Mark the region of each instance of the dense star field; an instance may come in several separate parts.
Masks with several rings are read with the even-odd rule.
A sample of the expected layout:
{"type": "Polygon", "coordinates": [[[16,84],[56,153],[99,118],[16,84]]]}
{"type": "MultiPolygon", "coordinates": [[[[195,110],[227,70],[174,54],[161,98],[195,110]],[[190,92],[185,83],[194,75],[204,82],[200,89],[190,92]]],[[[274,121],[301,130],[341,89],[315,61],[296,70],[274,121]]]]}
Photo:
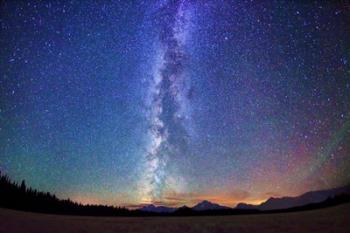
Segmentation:
{"type": "Polygon", "coordinates": [[[0,170],[16,180],[25,179],[28,185],[41,190],[56,193],[59,198],[67,198],[84,203],[96,203],[127,206],[131,207],[149,203],[172,206],[191,205],[203,199],[231,206],[239,202],[258,203],[272,196],[294,196],[312,190],[330,188],[348,184],[350,180],[350,4],[345,1],[253,1],[205,0],[103,1],[0,1],[0,170]]]}

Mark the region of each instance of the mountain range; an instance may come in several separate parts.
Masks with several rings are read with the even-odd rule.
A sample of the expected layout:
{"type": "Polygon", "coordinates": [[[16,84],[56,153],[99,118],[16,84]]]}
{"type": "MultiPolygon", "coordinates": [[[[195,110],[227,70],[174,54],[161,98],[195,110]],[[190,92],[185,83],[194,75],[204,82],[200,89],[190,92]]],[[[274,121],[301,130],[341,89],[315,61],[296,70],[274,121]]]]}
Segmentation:
{"type": "Polygon", "coordinates": [[[231,209],[230,207],[222,206],[218,204],[210,202],[206,200],[203,201],[197,204],[191,208],[187,206],[184,206],[177,208],[168,207],[164,206],[156,206],[152,204],[144,206],[138,209],[141,210],[139,211],[158,213],[172,213],[176,211],[185,211],[192,210],[197,211],[214,210],[218,210],[231,209]]]}
{"type": "Polygon", "coordinates": [[[178,208],[174,208],[163,206],[156,206],[152,204],[144,206],[143,207],[138,210],[140,210],[145,212],[162,213],[172,213],[176,211],[177,209],[178,208]]]}
{"type": "Polygon", "coordinates": [[[192,207],[192,209],[196,211],[213,210],[230,209],[230,207],[222,206],[218,204],[210,202],[206,200],[205,200],[201,202],[192,207]]]}
{"type": "Polygon", "coordinates": [[[308,192],[296,197],[285,197],[277,198],[271,197],[266,201],[258,205],[252,205],[243,203],[239,203],[236,207],[236,209],[250,209],[267,210],[271,210],[286,209],[294,207],[302,206],[313,203],[319,203],[324,201],[329,198],[331,198],[337,195],[344,194],[350,194],[350,185],[344,187],[325,190],[313,191],[308,192]]]}
{"type": "Polygon", "coordinates": [[[308,192],[296,197],[285,197],[277,198],[271,197],[266,201],[258,205],[253,205],[244,203],[240,203],[234,208],[229,207],[220,205],[206,200],[202,201],[190,208],[190,207],[185,206],[177,208],[163,206],[147,205],[139,209],[140,211],[158,213],[173,213],[179,211],[188,211],[190,210],[200,212],[200,211],[217,210],[228,210],[232,209],[241,210],[259,210],[263,211],[285,209],[302,206],[314,203],[319,203],[324,201],[328,199],[342,194],[346,194],[350,195],[350,185],[344,187],[325,190],[313,191],[308,192]]]}

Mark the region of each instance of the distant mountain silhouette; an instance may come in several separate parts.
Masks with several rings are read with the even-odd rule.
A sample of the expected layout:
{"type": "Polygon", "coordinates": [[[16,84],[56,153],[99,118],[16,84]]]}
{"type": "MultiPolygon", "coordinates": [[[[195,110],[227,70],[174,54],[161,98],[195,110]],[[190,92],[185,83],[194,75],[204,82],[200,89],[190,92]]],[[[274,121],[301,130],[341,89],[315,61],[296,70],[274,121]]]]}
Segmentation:
{"type": "Polygon", "coordinates": [[[177,209],[178,208],[174,208],[163,206],[156,206],[152,204],[148,205],[147,205],[141,208],[138,209],[141,211],[147,212],[162,213],[171,213],[176,211],[177,209]]]}
{"type": "Polygon", "coordinates": [[[256,209],[266,211],[264,210],[269,210],[288,209],[294,207],[302,206],[314,203],[319,203],[324,201],[328,199],[328,198],[332,198],[338,195],[345,194],[350,194],[350,184],[348,186],[326,190],[314,191],[308,192],[299,196],[295,197],[290,197],[274,198],[272,197],[267,200],[259,205],[252,205],[243,203],[239,203],[236,207],[236,209],[256,209]]]}
{"type": "Polygon", "coordinates": [[[243,204],[239,204],[236,209],[223,206],[207,201],[203,201],[192,207],[183,206],[177,209],[163,206],[159,206],[149,205],[137,210],[132,210],[117,207],[100,205],[85,205],[68,200],[63,200],[59,199],[54,195],[47,192],[42,192],[27,187],[24,180],[20,184],[13,182],[5,175],[0,173],[0,207],[35,212],[55,214],[83,215],[96,216],[202,216],[211,215],[215,216],[220,215],[260,214],[264,213],[300,211],[322,208],[337,205],[344,203],[350,202],[350,186],[335,189],[310,192],[304,194],[298,197],[272,198],[258,206],[243,204]]]}
{"type": "Polygon", "coordinates": [[[138,210],[147,212],[160,213],[172,213],[176,211],[179,213],[180,212],[198,211],[217,210],[231,209],[230,207],[222,206],[221,205],[204,200],[191,208],[187,206],[183,206],[178,208],[173,208],[162,206],[156,206],[152,204],[144,206],[144,207],[138,209],[138,210]]]}
{"type": "Polygon", "coordinates": [[[192,208],[189,207],[185,205],[183,206],[182,206],[176,209],[177,210],[173,213],[176,215],[184,216],[189,215],[193,215],[194,210],[193,212],[192,208]]]}
{"type": "Polygon", "coordinates": [[[213,210],[226,209],[230,209],[229,207],[218,205],[220,204],[213,203],[206,200],[205,200],[201,202],[192,207],[192,209],[196,211],[213,210]]]}
{"type": "Polygon", "coordinates": [[[255,209],[259,209],[259,205],[256,205],[244,203],[238,203],[236,207],[235,208],[235,209],[239,209],[243,210],[244,209],[248,210],[255,209]]]}

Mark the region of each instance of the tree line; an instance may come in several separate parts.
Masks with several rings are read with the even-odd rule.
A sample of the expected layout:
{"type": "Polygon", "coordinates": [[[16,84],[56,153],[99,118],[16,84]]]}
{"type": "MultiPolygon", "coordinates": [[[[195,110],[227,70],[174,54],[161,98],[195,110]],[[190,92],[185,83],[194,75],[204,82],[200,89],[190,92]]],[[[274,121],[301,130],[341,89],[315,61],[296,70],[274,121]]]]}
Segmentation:
{"type": "Polygon", "coordinates": [[[9,177],[0,172],[0,206],[6,208],[28,211],[46,213],[77,215],[85,215],[104,216],[108,216],[131,215],[133,212],[125,208],[102,205],[84,205],[73,201],[69,199],[62,200],[49,192],[41,192],[26,186],[24,179],[20,184],[16,182],[11,181],[9,177]]]}

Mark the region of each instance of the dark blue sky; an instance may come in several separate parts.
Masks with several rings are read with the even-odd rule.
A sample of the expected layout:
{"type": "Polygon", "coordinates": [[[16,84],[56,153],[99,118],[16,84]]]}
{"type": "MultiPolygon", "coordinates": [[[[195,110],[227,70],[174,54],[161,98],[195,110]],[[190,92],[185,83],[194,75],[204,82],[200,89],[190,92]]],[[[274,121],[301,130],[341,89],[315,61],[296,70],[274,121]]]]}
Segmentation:
{"type": "Polygon", "coordinates": [[[3,1],[0,6],[0,169],[16,180],[25,179],[32,187],[83,202],[122,205],[149,203],[172,205],[192,204],[202,198],[229,205],[242,201],[256,203],[271,196],[296,195],[306,191],[343,185],[349,182],[350,153],[349,142],[350,128],[350,46],[350,4],[321,1],[307,2],[299,1],[176,1],[165,0],[161,1],[48,1],[3,1]]]}

